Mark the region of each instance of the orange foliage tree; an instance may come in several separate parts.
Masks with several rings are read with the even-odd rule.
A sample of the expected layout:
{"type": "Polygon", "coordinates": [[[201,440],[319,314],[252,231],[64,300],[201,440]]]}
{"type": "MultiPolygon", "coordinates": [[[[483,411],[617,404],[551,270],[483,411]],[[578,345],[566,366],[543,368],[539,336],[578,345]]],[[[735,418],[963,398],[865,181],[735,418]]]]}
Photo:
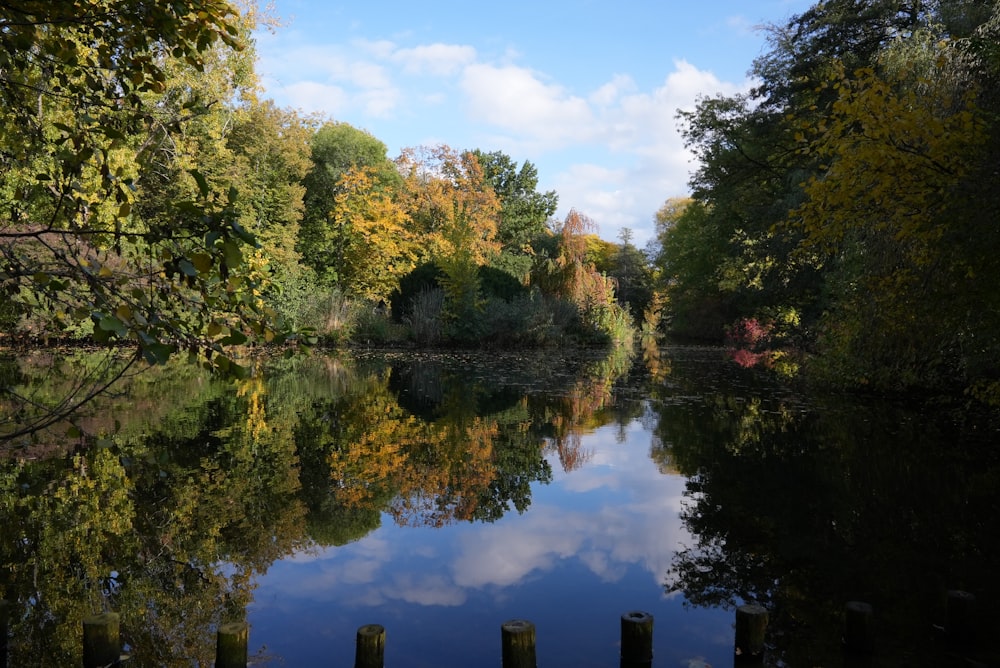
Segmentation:
{"type": "Polygon", "coordinates": [[[425,239],[427,255],[444,271],[442,286],[446,293],[446,316],[453,321],[468,321],[479,309],[478,267],[484,265],[500,251],[500,245],[496,238],[500,209],[499,201],[492,187],[486,179],[478,160],[472,152],[457,152],[444,145],[405,150],[396,162],[404,178],[406,205],[416,229],[425,239]]]}

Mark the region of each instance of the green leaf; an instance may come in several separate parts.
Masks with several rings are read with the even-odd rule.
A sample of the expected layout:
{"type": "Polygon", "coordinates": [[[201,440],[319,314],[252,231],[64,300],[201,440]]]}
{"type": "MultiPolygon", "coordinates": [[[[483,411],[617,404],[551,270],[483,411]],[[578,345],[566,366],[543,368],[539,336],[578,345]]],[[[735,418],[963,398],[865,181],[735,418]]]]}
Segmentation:
{"type": "Polygon", "coordinates": [[[178,263],[178,267],[183,274],[190,277],[196,276],[198,272],[194,264],[186,259],[181,259],[178,263]]]}
{"type": "Polygon", "coordinates": [[[99,320],[98,324],[98,328],[103,331],[112,332],[120,336],[124,336],[127,331],[122,322],[117,317],[106,315],[99,320]]]}
{"type": "Polygon", "coordinates": [[[227,240],[223,245],[223,251],[226,263],[231,268],[237,267],[244,261],[240,247],[233,240],[227,240]]]}
{"type": "Polygon", "coordinates": [[[247,336],[242,332],[238,330],[231,330],[229,335],[219,340],[219,343],[223,345],[242,345],[248,340],[247,336]]]}
{"type": "Polygon", "coordinates": [[[207,197],[209,193],[209,188],[208,183],[204,175],[196,169],[188,170],[196,182],[202,197],[207,197]]]}
{"type": "Polygon", "coordinates": [[[172,354],[176,351],[176,346],[160,343],[153,343],[142,348],[142,353],[147,362],[151,364],[163,364],[167,362],[172,354]]]}
{"type": "Polygon", "coordinates": [[[244,229],[239,223],[234,221],[232,225],[232,228],[239,238],[246,243],[252,246],[257,247],[257,242],[256,237],[251,233],[244,229]]]}
{"type": "Polygon", "coordinates": [[[191,262],[198,271],[200,273],[205,274],[212,270],[212,260],[211,256],[205,253],[196,253],[191,256],[191,262]]]}

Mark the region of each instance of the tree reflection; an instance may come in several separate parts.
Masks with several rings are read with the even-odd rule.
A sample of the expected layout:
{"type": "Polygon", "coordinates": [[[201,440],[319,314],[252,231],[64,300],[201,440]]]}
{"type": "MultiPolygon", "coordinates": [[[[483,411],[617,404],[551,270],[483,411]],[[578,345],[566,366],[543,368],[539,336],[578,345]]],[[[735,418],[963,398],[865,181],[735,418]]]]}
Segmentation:
{"type": "Polygon", "coordinates": [[[554,449],[567,471],[582,461],[578,435],[620,417],[612,388],[628,369],[630,357],[587,357],[545,367],[535,358],[425,357],[415,366],[402,355],[317,357],[270,361],[249,379],[233,384],[213,379],[189,367],[165,368],[128,379],[119,397],[95,399],[82,437],[23,459],[0,459],[0,596],[15,601],[11,665],[71,665],[79,660],[81,620],[92,612],[111,609],[121,613],[123,635],[136,666],[209,665],[214,654],[214,631],[220,623],[241,618],[252,599],[256,577],[286,555],[315,546],[338,546],[361,538],[378,526],[384,514],[400,525],[440,526],[461,521],[496,521],[512,509],[522,513],[530,506],[532,485],[553,479],[546,453],[554,449]]]}
{"type": "Polygon", "coordinates": [[[123,637],[132,649],[134,666],[160,666],[180,663],[209,665],[214,655],[214,628],[222,621],[241,617],[250,598],[254,576],[301,543],[304,532],[304,509],[298,495],[297,464],[292,443],[275,432],[258,429],[262,416],[253,406],[262,399],[263,387],[252,387],[206,403],[198,429],[189,421],[166,420],[143,441],[126,440],[113,447],[89,447],[61,457],[34,462],[5,459],[1,465],[0,513],[5,528],[0,543],[4,597],[15,601],[21,613],[12,617],[11,665],[73,665],[79,661],[81,619],[95,611],[111,609],[121,612],[123,637]]]}
{"type": "MultiPolygon", "coordinates": [[[[965,411],[924,410],[919,422],[920,408],[873,401],[850,403],[831,397],[807,410],[790,393],[762,394],[747,375],[733,375],[725,391],[719,379],[674,374],[672,382],[689,385],[689,401],[661,404],[658,437],[681,472],[688,477],[683,520],[695,543],[676,553],[666,584],[667,591],[681,592],[693,606],[730,607],[742,601],[759,601],[771,611],[771,665],[824,665],[841,662],[842,607],[848,600],[864,600],[875,606],[882,645],[873,666],[944,665],[943,645],[934,643],[933,627],[941,623],[943,592],[949,588],[966,588],[992,601],[1000,592],[992,559],[1000,532],[995,491],[1000,471],[988,423],[974,421],[965,411]]],[[[983,624],[997,624],[996,613],[990,610],[983,624]]]]}

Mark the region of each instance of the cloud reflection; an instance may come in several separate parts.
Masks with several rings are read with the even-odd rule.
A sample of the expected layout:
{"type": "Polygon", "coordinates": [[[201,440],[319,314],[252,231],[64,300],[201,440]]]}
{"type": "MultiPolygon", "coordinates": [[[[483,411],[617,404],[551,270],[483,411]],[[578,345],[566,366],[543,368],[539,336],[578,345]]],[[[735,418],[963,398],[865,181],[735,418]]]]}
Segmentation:
{"type": "Polygon", "coordinates": [[[281,586],[281,595],[320,601],[336,598],[356,606],[376,606],[395,600],[427,606],[458,606],[465,603],[471,590],[488,589],[496,596],[536,575],[578,563],[604,582],[619,582],[632,566],[639,565],[659,587],[679,544],[688,540],[679,516],[684,485],[682,477],[661,474],[649,457],[649,432],[636,425],[628,433],[625,442],[619,442],[619,427],[606,427],[584,437],[584,445],[594,452],[593,460],[572,473],[557,473],[552,484],[535,489],[532,506],[523,514],[510,513],[495,524],[464,524],[429,530],[397,527],[388,522],[364,539],[350,545],[300,554],[274,567],[261,586],[281,586]]]}

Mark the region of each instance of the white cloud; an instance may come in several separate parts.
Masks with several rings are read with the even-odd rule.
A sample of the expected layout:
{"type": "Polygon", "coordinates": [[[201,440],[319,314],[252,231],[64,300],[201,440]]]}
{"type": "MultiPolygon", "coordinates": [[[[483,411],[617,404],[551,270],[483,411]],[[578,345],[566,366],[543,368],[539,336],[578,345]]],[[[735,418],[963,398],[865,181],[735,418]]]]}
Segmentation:
{"type": "Polygon", "coordinates": [[[287,86],[282,89],[285,98],[290,106],[307,112],[320,111],[335,115],[347,108],[350,102],[348,93],[342,88],[338,86],[318,83],[309,81],[304,81],[287,86]]]}
{"type": "Polygon", "coordinates": [[[636,85],[632,78],[627,75],[618,74],[614,76],[611,81],[603,85],[589,95],[589,99],[592,103],[600,107],[606,107],[610,106],[619,100],[620,96],[636,89],[636,85]]]}
{"type": "Polygon", "coordinates": [[[478,63],[465,68],[460,85],[466,96],[468,115],[472,121],[484,122],[508,133],[528,139],[539,147],[555,147],[591,139],[594,126],[594,118],[587,101],[570,93],[560,86],[542,81],[537,74],[528,69],[514,66],[498,66],[478,63]]]}
{"type": "Polygon", "coordinates": [[[608,427],[587,436],[587,445],[595,450],[595,458],[583,468],[558,477],[557,483],[569,492],[583,495],[602,488],[626,497],[588,512],[566,510],[570,503],[558,508],[537,503],[524,515],[493,526],[487,531],[466,535],[458,543],[452,569],[455,584],[467,587],[508,586],[522,581],[534,572],[550,570],[561,560],[578,559],[603,581],[618,581],[631,564],[641,564],[658,584],[669,568],[675,549],[689,537],[679,517],[683,494],[683,479],[663,475],[649,465],[648,449],[621,446],[613,440],[616,428],[608,427]]]}
{"type": "Polygon", "coordinates": [[[432,605],[441,606],[456,606],[464,604],[466,600],[465,591],[440,575],[415,575],[408,573],[401,573],[394,578],[391,586],[382,588],[382,593],[386,598],[402,600],[411,603],[428,606],[432,605]]]}
{"type": "Polygon", "coordinates": [[[435,44],[399,49],[393,52],[389,57],[393,62],[402,64],[404,73],[413,74],[430,74],[438,76],[447,76],[455,74],[464,66],[474,62],[476,58],[476,50],[469,46],[435,43],[435,44]]]}
{"type": "Polygon", "coordinates": [[[584,212],[598,223],[602,238],[615,239],[621,228],[628,227],[635,232],[633,243],[641,248],[653,235],[653,215],[666,198],[685,194],[693,154],[685,148],[678,126],[677,110],[693,110],[699,96],[719,93],[733,94],[748,88],[749,82],[734,84],[723,82],[710,72],[699,69],[684,60],[675,62],[673,71],[666,76],[662,85],[650,91],[624,94],[626,82],[617,76],[590,98],[606,105],[595,118],[594,154],[616,168],[603,168],[593,163],[573,164],[554,177],[561,204],[566,210],[572,207],[584,212]]]}

